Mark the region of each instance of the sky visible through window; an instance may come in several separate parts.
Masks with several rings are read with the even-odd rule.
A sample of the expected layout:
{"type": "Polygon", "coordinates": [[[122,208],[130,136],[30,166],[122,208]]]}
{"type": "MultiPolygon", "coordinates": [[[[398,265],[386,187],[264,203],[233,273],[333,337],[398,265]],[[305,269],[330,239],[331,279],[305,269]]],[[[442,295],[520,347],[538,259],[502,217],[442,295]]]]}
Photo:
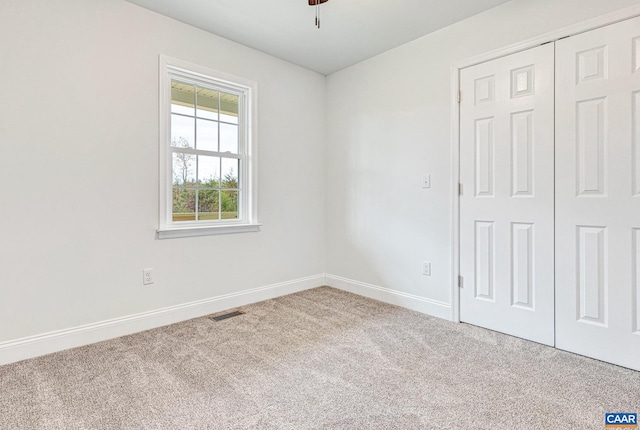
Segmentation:
{"type": "Polygon", "coordinates": [[[237,218],[240,187],[238,176],[241,166],[238,130],[238,96],[173,80],[172,84],[171,125],[171,145],[174,149],[172,157],[173,207],[173,221],[183,221],[208,220],[237,218]]]}

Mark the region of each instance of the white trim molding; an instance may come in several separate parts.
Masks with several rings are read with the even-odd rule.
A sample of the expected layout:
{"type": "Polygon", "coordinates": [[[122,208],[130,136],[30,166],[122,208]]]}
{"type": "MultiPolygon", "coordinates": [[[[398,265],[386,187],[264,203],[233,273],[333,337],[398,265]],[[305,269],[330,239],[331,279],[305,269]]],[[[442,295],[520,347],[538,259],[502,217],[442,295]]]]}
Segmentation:
{"type": "Polygon", "coordinates": [[[450,304],[382,287],[338,276],[326,274],[326,284],[331,287],[366,297],[412,310],[432,316],[447,320],[451,320],[451,308],[450,304]]]}
{"type": "Polygon", "coordinates": [[[208,226],[200,227],[178,228],[157,231],[157,235],[158,239],[165,239],[202,236],[216,234],[231,234],[253,232],[259,232],[262,224],[241,224],[237,225],[208,226]]]}
{"type": "Polygon", "coordinates": [[[472,66],[532,48],[539,45],[556,41],[564,38],[573,36],[602,27],[639,16],[640,16],[640,4],[631,6],[599,16],[556,30],[501,48],[494,50],[454,63],[454,69],[460,69],[472,66]]]}
{"type": "MultiPolygon", "coordinates": [[[[258,86],[257,82],[166,56],[159,55],[159,222],[157,238],[160,239],[261,231],[258,216],[258,86]],[[237,175],[239,199],[238,204],[238,219],[196,220],[177,222],[173,220],[172,198],[174,189],[173,155],[190,153],[189,157],[206,157],[210,160],[216,159],[236,161],[239,165],[237,175]],[[223,151],[222,147],[210,148],[200,148],[197,143],[197,131],[193,136],[193,147],[177,148],[172,145],[172,119],[174,115],[184,115],[173,111],[172,85],[174,80],[194,87],[209,89],[238,97],[238,113],[237,124],[227,123],[227,126],[236,127],[238,135],[238,147],[236,151],[223,151]]],[[[198,121],[202,121],[219,126],[223,122],[222,115],[206,118],[200,118],[195,107],[199,106],[195,97],[191,113],[186,115],[195,128],[198,121]]],[[[198,164],[196,163],[194,180],[196,193],[199,187],[198,164]]],[[[222,192],[222,164],[220,168],[216,189],[222,192]]],[[[218,144],[221,137],[218,130],[218,144]]],[[[186,189],[184,183],[180,188],[186,189]]],[[[199,212],[196,204],[195,211],[199,212]]]]}
{"type": "Polygon", "coordinates": [[[329,274],[320,274],[312,276],[252,289],[146,312],[56,331],[0,343],[0,366],[60,351],[83,346],[164,326],[234,308],[322,286],[328,286],[447,320],[451,320],[451,305],[447,303],[329,274]]]}
{"type": "Polygon", "coordinates": [[[0,365],[3,365],[72,348],[78,347],[163,326],[262,301],[318,287],[325,285],[325,274],[317,275],[229,294],[160,309],[71,328],[0,343],[0,365]]]}

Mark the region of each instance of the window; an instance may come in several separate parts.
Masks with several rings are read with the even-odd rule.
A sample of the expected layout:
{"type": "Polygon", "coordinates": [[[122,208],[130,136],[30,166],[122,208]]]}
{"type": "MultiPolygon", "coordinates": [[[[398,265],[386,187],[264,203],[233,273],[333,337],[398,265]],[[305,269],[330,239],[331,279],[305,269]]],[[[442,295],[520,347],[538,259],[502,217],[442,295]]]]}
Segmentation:
{"type": "Polygon", "coordinates": [[[160,58],[160,181],[160,217],[159,238],[164,238],[223,233],[234,233],[259,230],[257,219],[255,128],[256,83],[165,57],[160,58]]]}

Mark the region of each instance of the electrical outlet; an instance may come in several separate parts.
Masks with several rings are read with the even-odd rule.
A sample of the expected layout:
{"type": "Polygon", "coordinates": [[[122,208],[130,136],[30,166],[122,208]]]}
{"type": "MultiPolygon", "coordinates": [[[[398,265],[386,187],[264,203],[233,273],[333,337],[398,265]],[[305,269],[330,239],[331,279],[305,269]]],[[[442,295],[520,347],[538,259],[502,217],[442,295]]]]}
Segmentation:
{"type": "Polygon", "coordinates": [[[422,270],[423,268],[422,272],[424,276],[431,276],[431,263],[427,261],[424,261],[423,263],[422,270]]]}
{"type": "Polygon", "coordinates": [[[149,268],[147,269],[143,269],[143,284],[146,285],[152,284],[154,283],[153,276],[153,268],[149,268]]]}

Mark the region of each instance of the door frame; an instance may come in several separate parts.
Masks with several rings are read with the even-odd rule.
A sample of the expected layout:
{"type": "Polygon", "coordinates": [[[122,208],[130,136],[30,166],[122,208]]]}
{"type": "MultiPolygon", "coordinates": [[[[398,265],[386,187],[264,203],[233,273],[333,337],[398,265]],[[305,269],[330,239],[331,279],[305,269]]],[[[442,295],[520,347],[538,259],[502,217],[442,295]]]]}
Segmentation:
{"type": "Polygon", "coordinates": [[[530,39],[453,63],[450,68],[450,82],[451,100],[455,101],[451,105],[451,163],[452,167],[451,182],[451,231],[452,249],[451,259],[452,263],[451,284],[451,321],[460,322],[460,298],[458,282],[460,274],[460,204],[459,200],[460,166],[460,105],[459,101],[460,81],[460,70],[469,67],[519,52],[544,44],[554,42],[560,39],[572,36],[629,19],[640,16],[640,4],[628,7],[574,24],[530,39]]]}

